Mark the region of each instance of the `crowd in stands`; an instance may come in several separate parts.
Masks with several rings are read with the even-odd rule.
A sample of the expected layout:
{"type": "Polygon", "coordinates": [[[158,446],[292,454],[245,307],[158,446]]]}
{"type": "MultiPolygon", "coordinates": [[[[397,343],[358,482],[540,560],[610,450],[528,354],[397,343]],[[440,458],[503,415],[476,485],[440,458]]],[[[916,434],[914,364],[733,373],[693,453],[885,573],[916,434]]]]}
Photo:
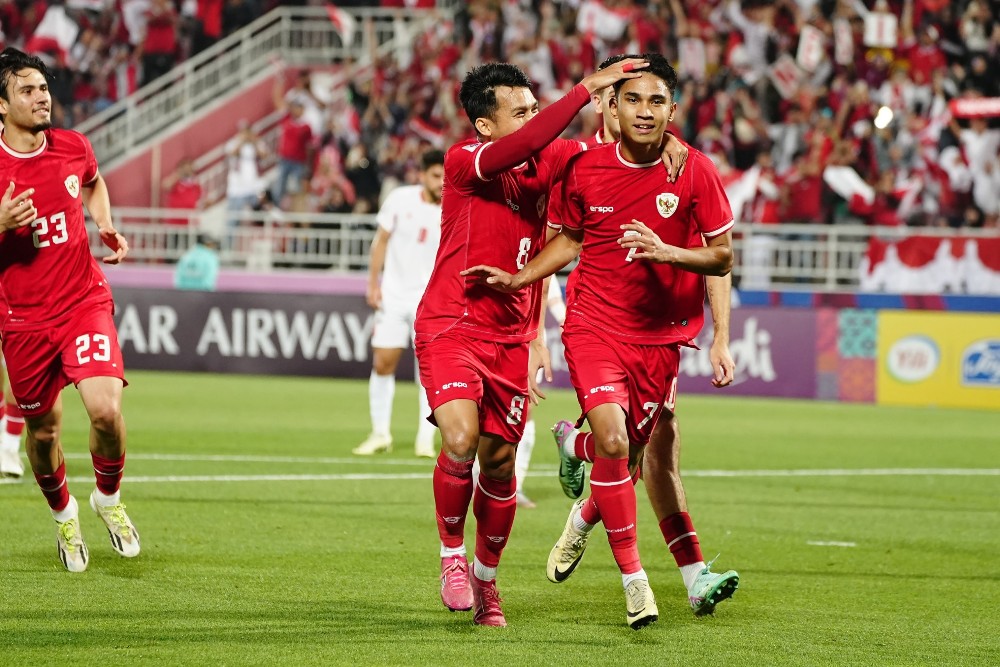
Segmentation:
{"type": "MultiPolygon", "coordinates": [[[[327,210],[370,210],[377,206],[380,188],[411,179],[422,146],[446,147],[471,131],[456,100],[459,83],[467,69],[489,59],[513,61],[527,71],[543,104],[559,97],[607,55],[620,52],[661,51],[676,62],[681,75],[674,131],[713,159],[722,172],[738,216],[744,221],[818,223],[849,222],[883,225],[996,227],[1000,216],[1000,135],[988,113],[966,118],[952,113],[951,100],[1000,95],[1000,1],[987,0],[779,0],[770,3],[754,0],[575,0],[557,1],[477,0],[463,4],[455,22],[440,21],[418,39],[412,51],[379,60],[373,73],[335,96],[322,131],[316,134],[317,164],[311,185],[317,207],[327,210]]],[[[583,138],[597,131],[598,115],[584,112],[567,134],[583,138]]]]}
{"type": "MultiPolygon", "coordinates": [[[[867,224],[996,227],[1000,218],[1000,133],[995,105],[972,106],[971,113],[955,113],[954,101],[1000,97],[1000,0],[476,0],[459,4],[455,20],[440,20],[416,39],[412,49],[383,57],[350,84],[331,91],[314,90],[306,72],[275,102],[291,114],[278,145],[281,178],[273,181],[269,198],[281,206],[332,212],[375,211],[383,193],[396,184],[415,180],[419,155],[428,146],[444,148],[472,132],[456,99],[462,77],[472,66],[491,59],[514,61],[530,75],[542,105],[557,98],[610,53],[660,51],[672,58],[681,74],[673,131],[713,159],[721,170],[738,217],[744,221],[822,223],[860,221],[867,224]],[[294,204],[285,194],[299,192],[294,204]]],[[[63,73],[52,86],[70,125],[116,101],[142,83],[279,3],[272,0],[11,0],[0,0],[0,23],[6,43],[34,48],[63,73]],[[69,45],[59,37],[67,19],[79,29],[69,45]]],[[[599,116],[586,111],[566,135],[585,138],[597,131],[599,116]]],[[[384,0],[380,2],[338,2],[341,8],[362,5],[433,7],[430,0],[384,0]]]]}

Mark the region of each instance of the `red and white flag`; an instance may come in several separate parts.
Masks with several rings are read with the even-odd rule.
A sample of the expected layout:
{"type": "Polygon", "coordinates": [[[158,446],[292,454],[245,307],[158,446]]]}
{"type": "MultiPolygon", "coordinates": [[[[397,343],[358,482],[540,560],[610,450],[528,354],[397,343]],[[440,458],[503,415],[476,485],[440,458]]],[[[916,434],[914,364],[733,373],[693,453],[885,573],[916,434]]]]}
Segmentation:
{"type": "Polygon", "coordinates": [[[326,10],[329,18],[334,28],[339,34],[344,45],[350,45],[353,41],[357,21],[351,14],[331,3],[326,3],[326,10]]]}
{"type": "Polygon", "coordinates": [[[864,44],[869,47],[878,48],[896,48],[898,44],[898,17],[892,13],[884,12],[869,12],[864,19],[864,44]]]}
{"type": "Polygon", "coordinates": [[[800,67],[808,72],[814,72],[826,58],[826,38],[820,30],[811,25],[803,25],[800,33],[796,61],[800,67]]]}
{"type": "Polygon", "coordinates": [[[952,100],[949,104],[950,112],[957,118],[981,118],[1000,117],[1000,98],[996,97],[982,97],[978,98],[964,98],[952,100]]]}
{"type": "Polygon", "coordinates": [[[705,45],[703,40],[696,38],[681,38],[678,43],[679,67],[678,74],[682,77],[689,76],[697,81],[703,81],[706,75],[707,61],[705,45]]]}
{"type": "Polygon", "coordinates": [[[76,41],[79,31],[79,25],[67,15],[65,8],[59,5],[53,5],[48,8],[33,34],[25,44],[25,52],[34,55],[49,55],[55,57],[60,64],[66,63],[69,52],[76,41]]]}
{"type": "Polygon", "coordinates": [[[854,39],[852,30],[849,21],[845,19],[836,19],[833,24],[834,38],[834,56],[835,62],[839,65],[849,65],[853,63],[854,59],[854,39]]]}
{"type": "Polygon", "coordinates": [[[795,96],[803,78],[803,73],[792,57],[788,54],[784,54],[776,60],[769,70],[768,75],[781,96],[785,99],[790,99],[795,96]]]}

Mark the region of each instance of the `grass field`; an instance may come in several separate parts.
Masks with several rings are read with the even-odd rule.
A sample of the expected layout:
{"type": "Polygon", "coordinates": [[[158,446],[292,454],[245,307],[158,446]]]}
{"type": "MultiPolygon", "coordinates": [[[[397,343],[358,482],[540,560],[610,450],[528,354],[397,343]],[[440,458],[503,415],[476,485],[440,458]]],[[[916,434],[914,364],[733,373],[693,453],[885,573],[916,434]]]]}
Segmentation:
{"type": "MultiPolygon", "coordinates": [[[[475,628],[469,614],[448,613],[437,596],[438,552],[430,478],[432,462],[411,457],[416,411],[413,385],[397,387],[396,452],[370,461],[348,453],[367,433],[367,389],[362,381],[135,373],[125,394],[130,456],[123,494],[143,538],[143,553],[133,561],[114,556],[98,518],[85,508],[81,523],[92,554],[86,574],[67,574],[56,557],[52,519],[33,482],[0,486],[0,660],[1,664],[426,665],[993,665],[1000,664],[997,619],[1000,580],[1000,412],[931,410],[769,400],[682,397],[683,459],[691,511],[707,557],[722,553],[717,565],[741,572],[741,589],[710,618],[693,618],[678,575],[640,488],[639,545],[659,603],[661,621],[637,633],[626,628],[619,575],[600,532],[573,578],[558,587],[546,581],[543,564],[570,507],[554,476],[556,458],[546,426],[576,409],[569,392],[554,392],[536,414],[540,438],[525,489],[539,507],[520,511],[498,577],[510,628],[475,628]]],[[[94,481],[85,444],[84,417],[75,393],[67,393],[65,439],[71,490],[84,507],[94,481]]]]}

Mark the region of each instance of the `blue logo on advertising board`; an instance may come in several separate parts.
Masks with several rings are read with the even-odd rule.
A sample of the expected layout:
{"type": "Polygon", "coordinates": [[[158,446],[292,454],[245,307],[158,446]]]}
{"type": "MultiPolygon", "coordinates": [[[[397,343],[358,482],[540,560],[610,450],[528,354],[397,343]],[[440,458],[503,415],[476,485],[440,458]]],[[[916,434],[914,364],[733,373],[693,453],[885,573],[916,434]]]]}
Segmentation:
{"type": "Polygon", "coordinates": [[[981,340],[967,347],[964,351],[962,357],[962,384],[976,386],[987,386],[1000,387],[1000,340],[981,340]]]}

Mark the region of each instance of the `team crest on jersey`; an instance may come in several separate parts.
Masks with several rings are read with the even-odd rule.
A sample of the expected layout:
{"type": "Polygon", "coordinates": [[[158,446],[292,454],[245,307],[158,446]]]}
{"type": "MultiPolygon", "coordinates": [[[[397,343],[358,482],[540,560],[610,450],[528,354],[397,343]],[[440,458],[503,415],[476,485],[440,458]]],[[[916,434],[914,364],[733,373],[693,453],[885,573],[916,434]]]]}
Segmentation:
{"type": "Polygon", "coordinates": [[[679,202],[679,198],[676,194],[670,193],[662,193],[656,196],[656,200],[657,208],[660,215],[665,218],[672,216],[677,209],[679,202]]]}
{"type": "Polygon", "coordinates": [[[64,182],[66,188],[69,193],[73,198],[77,198],[79,194],[79,178],[74,174],[67,177],[64,182]]]}
{"type": "Polygon", "coordinates": [[[539,197],[536,206],[537,212],[540,219],[544,217],[546,205],[546,195],[544,194],[539,197]]]}

